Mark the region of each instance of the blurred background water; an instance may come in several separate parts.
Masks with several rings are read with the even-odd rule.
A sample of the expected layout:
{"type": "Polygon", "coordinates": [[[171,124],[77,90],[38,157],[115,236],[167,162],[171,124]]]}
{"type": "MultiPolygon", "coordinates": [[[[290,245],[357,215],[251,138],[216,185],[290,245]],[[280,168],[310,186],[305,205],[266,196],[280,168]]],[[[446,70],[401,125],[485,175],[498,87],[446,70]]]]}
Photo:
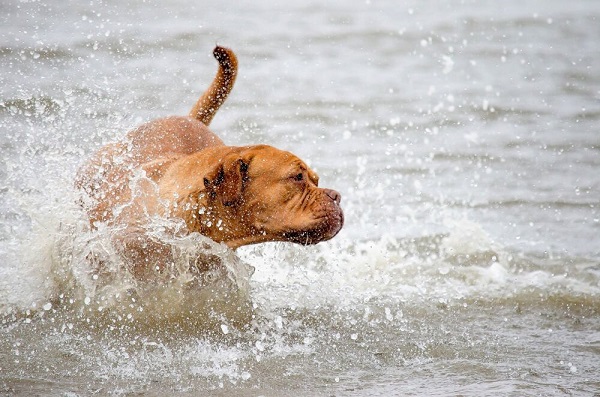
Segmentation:
{"type": "Polygon", "coordinates": [[[0,394],[58,396],[89,395],[357,396],[394,395],[461,396],[593,395],[600,390],[600,138],[598,127],[600,120],[600,3],[594,0],[485,2],[464,0],[284,2],[268,1],[209,2],[164,1],[78,2],[9,0],[0,3],[0,227],[0,394]],[[71,184],[76,168],[95,150],[143,121],[171,114],[185,114],[217,71],[211,52],[216,42],[236,50],[241,71],[233,93],[210,127],[229,144],[267,143],[300,155],[320,174],[322,185],[341,191],[347,224],[336,239],[311,248],[275,243],[243,248],[234,253],[196,237],[169,241],[185,255],[208,254],[221,258],[228,273],[205,289],[179,284],[144,286],[118,279],[101,282],[90,274],[86,258],[91,251],[111,257],[109,231],[87,231],[71,184]]]}

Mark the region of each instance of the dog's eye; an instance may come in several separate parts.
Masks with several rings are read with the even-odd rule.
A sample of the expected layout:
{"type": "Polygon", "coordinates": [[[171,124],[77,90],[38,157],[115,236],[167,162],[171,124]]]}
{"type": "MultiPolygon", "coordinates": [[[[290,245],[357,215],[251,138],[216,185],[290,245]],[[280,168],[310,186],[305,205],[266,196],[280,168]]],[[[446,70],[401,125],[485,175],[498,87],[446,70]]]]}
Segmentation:
{"type": "Polygon", "coordinates": [[[304,180],[304,175],[303,173],[299,173],[291,178],[294,179],[292,180],[299,182],[304,180]]]}

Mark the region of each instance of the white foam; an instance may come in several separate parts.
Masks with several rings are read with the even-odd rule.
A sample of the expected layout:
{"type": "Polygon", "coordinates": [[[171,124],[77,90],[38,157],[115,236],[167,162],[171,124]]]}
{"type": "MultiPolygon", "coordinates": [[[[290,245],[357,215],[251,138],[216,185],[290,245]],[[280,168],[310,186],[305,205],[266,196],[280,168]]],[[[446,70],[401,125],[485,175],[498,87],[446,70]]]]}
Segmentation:
{"type": "Polygon", "coordinates": [[[121,318],[143,321],[183,321],[187,318],[194,318],[199,322],[211,316],[215,322],[220,315],[231,321],[249,316],[240,308],[249,305],[249,282],[253,269],[242,261],[228,248],[196,233],[180,237],[170,233],[163,220],[149,226],[148,235],[173,248],[173,256],[165,271],[155,281],[143,282],[133,277],[113,238],[118,229],[101,226],[96,230],[91,230],[82,209],[76,205],[75,194],[70,187],[65,187],[61,201],[32,196],[20,204],[31,220],[32,228],[26,235],[15,239],[8,257],[9,263],[1,268],[0,300],[3,312],[22,312],[29,309],[42,310],[64,306],[89,316],[111,313],[121,318]],[[194,268],[199,257],[222,264],[207,273],[199,274],[194,268]],[[97,270],[100,262],[102,270],[97,270]]]}
{"type": "Polygon", "coordinates": [[[373,241],[360,241],[338,240],[314,247],[299,247],[286,244],[274,244],[242,250],[241,257],[256,266],[254,298],[269,311],[274,312],[284,308],[296,308],[317,309],[321,307],[334,307],[338,310],[353,309],[371,301],[403,302],[414,304],[433,302],[453,302],[462,304],[464,300],[487,300],[510,298],[519,294],[529,294],[532,289],[539,289],[549,293],[558,293],[571,295],[599,293],[598,282],[591,282],[582,274],[563,276],[553,275],[546,261],[539,267],[527,262],[523,263],[509,251],[493,241],[480,225],[464,219],[447,221],[451,228],[448,234],[403,240],[388,235],[373,241]]]}

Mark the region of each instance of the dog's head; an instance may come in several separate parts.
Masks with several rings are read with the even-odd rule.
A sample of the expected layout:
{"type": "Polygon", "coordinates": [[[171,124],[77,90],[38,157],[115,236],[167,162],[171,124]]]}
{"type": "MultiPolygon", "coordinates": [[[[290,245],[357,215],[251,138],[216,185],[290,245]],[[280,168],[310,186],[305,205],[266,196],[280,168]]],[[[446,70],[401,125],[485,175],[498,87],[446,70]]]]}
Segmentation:
{"type": "Polygon", "coordinates": [[[344,218],[340,205],[341,194],[333,190],[318,187],[318,175],[294,154],[265,145],[234,148],[202,179],[206,190],[209,210],[220,217],[222,233],[221,240],[233,248],[254,243],[270,241],[288,241],[306,245],[328,240],[335,236],[342,227],[344,218]]]}

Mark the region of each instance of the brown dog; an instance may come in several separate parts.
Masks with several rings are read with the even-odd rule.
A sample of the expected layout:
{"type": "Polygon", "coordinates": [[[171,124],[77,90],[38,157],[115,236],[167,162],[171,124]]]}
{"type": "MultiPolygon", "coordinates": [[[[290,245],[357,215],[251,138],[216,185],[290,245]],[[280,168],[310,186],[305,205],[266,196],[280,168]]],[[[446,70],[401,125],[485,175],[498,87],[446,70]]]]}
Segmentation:
{"type": "Polygon", "coordinates": [[[144,237],[144,227],[152,217],[178,218],[185,222],[185,233],[197,232],[234,249],[244,245],[270,241],[288,241],[307,245],[330,239],[338,233],[343,224],[343,214],[339,205],[341,196],[335,190],[318,188],[318,176],[301,160],[291,153],[264,145],[240,147],[226,146],[207,126],[232,89],[237,73],[237,58],[231,50],[217,46],[213,53],[219,64],[217,75],[208,89],[197,102],[188,117],[169,117],[149,122],[129,132],[123,141],[102,147],[80,170],[75,184],[86,193],[85,205],[93,228],[102,223],[122,228],[121,241],[125,256],[133,261],[135,273],[145,272],[148,267],[161,267],[169,249],[144,237]]]}

